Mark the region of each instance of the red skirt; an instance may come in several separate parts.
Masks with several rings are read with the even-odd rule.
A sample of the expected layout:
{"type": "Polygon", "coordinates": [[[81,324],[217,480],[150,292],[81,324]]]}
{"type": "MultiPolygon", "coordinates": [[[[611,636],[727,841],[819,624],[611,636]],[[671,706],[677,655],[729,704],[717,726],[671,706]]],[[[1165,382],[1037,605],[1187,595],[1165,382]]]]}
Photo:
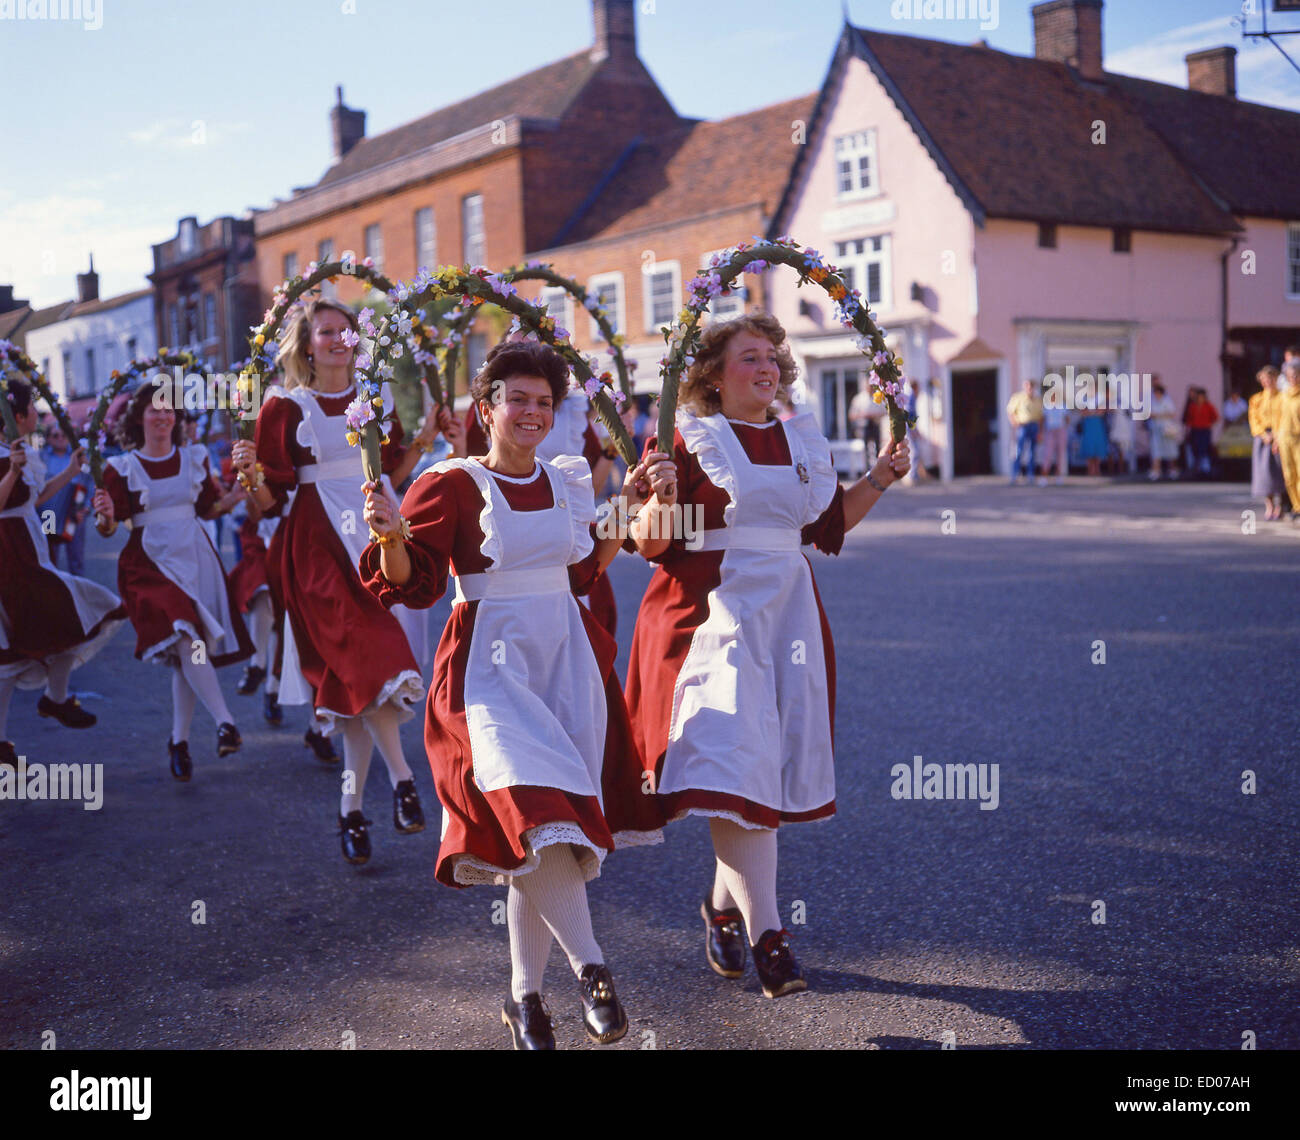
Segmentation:
{"type": "Polygon", "coordinates": [[[267,564],[267,548],[257,535],[255,527],[251,539],[247,539],[241,529],[241,555],[239,561],[228,575],[232,596],[240,613],[247,613],[256,594],[268,589],[267,564]]]}

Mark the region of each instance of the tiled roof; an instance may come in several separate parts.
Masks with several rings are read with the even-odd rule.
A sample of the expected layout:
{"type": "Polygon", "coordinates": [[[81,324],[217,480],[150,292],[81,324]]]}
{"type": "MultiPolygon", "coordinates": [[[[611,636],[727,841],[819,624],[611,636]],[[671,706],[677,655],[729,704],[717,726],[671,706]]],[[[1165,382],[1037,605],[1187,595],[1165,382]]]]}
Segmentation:
{"type": "Polygon", "coordinates": [[[722,120],[695,123],[637,146],[585,213],[558,238],[561,243],[569,244],[627,233],[757,201],[769,215],[779,202],[798,148],[792,141],[795,120],[808,120],[816,98],[809,95],[722,120]]]}
{"type": "Polygon", "coordinates": [[[1300,113],[1114,74],[1107,80],[1123,93],[1150,127],[1170,145],[1181,159],[1235,214],[1287,218],[1300,218],[1300,113]]]}
{"type": "Polygon", "coordinates": [[[584,50],[383,133],[362,139],[336,164],[330,168],[316,185],[322,187],[409,155],[471,130],[511,116],[541,119],[560,119],[600,65],[592,60],[590,48],[584,50]]]}
{"type": "Polygon", "coordinates": [[[1234,219],[1211,199],[1164,141],[1109,75],[1105,83],[1087,82],[1065,64],[971,46],[852,28],[855,52],[869,64],[976,215],[1063,223],[1177,232],[1224,233],[1237,229],[1234,219]],[[1093,142],[1097,122],[1104,124],[1105,143],[1093,142]]]}
{"type": "Polygon", "coordinates": [[[0,315],[0,339],[7,340],[12,340],[14,335],[33,313],[31,306],[25,303],[15,309],[0,315]]]}
{"type": "Polygon", "coordinates": [[[83,316],[115,308],[152,295],[153,288],[145,288],[117,296],[72,304],[64,315],[64,319],[83,316]]]}
{"type": "Polygon", "coordinates": [[[58,322],[66,317],[70,309],[75,306],[75,302],[66,301],[33,312],[30,318],[22,327],[22,332],[25,336],[36,330],[58,322]]]}

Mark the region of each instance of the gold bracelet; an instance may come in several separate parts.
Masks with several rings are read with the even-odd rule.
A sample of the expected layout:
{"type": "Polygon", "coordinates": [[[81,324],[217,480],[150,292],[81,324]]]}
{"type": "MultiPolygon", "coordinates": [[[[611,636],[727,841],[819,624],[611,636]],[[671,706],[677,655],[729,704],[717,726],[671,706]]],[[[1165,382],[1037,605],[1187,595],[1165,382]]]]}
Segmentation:
{"type": "Polygon", "coordinates": [[[381,536],[371,527],[369,533],[371,542],[384,547],[396,545],[411,538],[411,530],[409,522],[403,517],[399,515],[399,529],[397,533],[381,536]]]}

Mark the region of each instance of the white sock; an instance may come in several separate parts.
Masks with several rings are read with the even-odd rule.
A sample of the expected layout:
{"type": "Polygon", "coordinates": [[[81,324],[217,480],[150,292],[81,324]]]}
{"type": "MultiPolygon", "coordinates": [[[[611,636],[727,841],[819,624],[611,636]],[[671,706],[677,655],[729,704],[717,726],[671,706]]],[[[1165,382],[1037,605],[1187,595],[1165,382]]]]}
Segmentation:
{"type": "Polygon", "coordinates": [[[751,946],[768,930],[783,929],[776,898],[777,836],[776,830],[748,829],[726,819],[710,818],[710,829],[719,870],[744,919],[751,946]]]}
{"type": "Polygon", "coordinates": [[[181,743],[187,741],[197,698],[180,667],[173,667],[172,675],[173,722],[171,739],[173,743],[181,743]]]}
{"type": "Polygon", "coordinates": [[[249,633],[255,649],[251,664],[260,668],[266,668],[273,629],[273,614],[269,594],[263,592],[254,599],[249,611],[249,633]]]}
{"type": "Polygon", "coordinates": [[[512,876],[511,884],[526,896],[548,925],[568,958],[576,976],[585,965],[604,963],[603,955],[593,935],[584,879],[578,863],[569,845],[557,844],[542,848],[539,865],[528,873],[512,876]]]}
{"type": "Polygon", "coordinates": [[[47,672],[46,695],[57,704],[62,704],[67,700],[70,675],[74,667],[76,656],[75,651],[69,651],[47,660],[46,665],[47,672]]]}
{"type": "Polygon", "coordinates": [[[16,687],[16,680],[0,680],[0,740],[8,740],[7,731],[7,722],[11,699],[16,687]]]}
{"type": "Polygon", "coordinates": [[[736,901],[726,884],[723,866],[720,862],[715,862],[715,879],[711,899],[711,906],[716,911],[732,909],[737,907],[736,901]]]}
{"type": "Polygon", "coordinates": [[[399,782],[412,779],[412,772],[404,757],[400,737],[400,712],[390,704],[385,704],[365,717],[365,724],[388,769],[390,780],[394,788],[399,782]]]}
{"type": "Polygon", "coordinates": [[[348,787],[348,773],[352,774],[351,791],[341,795],[340,814],[346,817],[350,812],[361,810],[365,784],[373,751],[373,743],[365,723],[360,717],[337,718],[342,728],[344,747],[344,789],[348,787]]]}
{"type": "Polygon", "coordinates": [[[517,879],[512,878],[507,898],[507,920],[512,969],[511,996],[517,1003],[528,993],[541,993],[542,980],[554,937],[550,927],[526,894],[517,888],[517,879]]]}
{"type": "Polygon", "coordinates": [[[206,661],[201,664],[194,663],[190,657],[182,653],[180,660],[185,679],[205,708],[218,724],[233,723],[233,719],[221,690],[215,667],[211,663],[206,661]]]}

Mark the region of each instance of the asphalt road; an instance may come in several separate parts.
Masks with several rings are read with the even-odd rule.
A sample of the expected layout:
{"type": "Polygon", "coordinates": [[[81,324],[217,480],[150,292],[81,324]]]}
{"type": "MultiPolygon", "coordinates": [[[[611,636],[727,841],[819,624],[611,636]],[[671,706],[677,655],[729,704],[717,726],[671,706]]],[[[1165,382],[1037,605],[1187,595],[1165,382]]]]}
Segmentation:
{"type": "MultiPolygon", "coordinates": [[[[1300,908],[1296,907],[1300,632],[1300,527],[1263,523],[1243,534],[1244,486],[1095,484],[1080,480],[1061,488],[1012,488],[990,480],[893,490],[834,558],[812,557],[836,640],[838,813],[831,821],[782,829],[779,894],[811,991],[772,1002],[761,996],[751,963],[742,981],[721,980],[704,965],[699,902],[712,874],[706,825],[694,819],[671,826],[665,846],[612,855],[590,892],[595,927],[632,1022],[621,1048],[940,1048],[1235,1049],[1252,1032],[1260,1049],[1300,1046],[1300,908]],[[998,765],[998,802],[894,799],[892,767],[927,763],[998,765]]],[[[179,786],[167,774],[169,689],[164,671],[133,661],[130,630],[72,680],[101,725],[80,734],[36,718],[34,692],[15,696],[10,732],[31,761],[104,763],[102,809],[66,802],[0,802],[0,1047],[32,1049],[51,1031],[59,1048],[336,1048],[352,1033],[358,1048],[508,1047],[498,1013],[510,976],[499,888],[446,889],[433,881],[438,816],[416,719],[403,732],[432,826],[410,838],[392,832],[386,774],[376,757],[366,797],[376,854],[364,869],[342,862],[334,827],[338,776],[301,747],[302,710],[288,710],[284,729],[264,726],[259,699],[233,696],[239,667],[222,672],[246,741],[242,752],[218,761],[211,721],[195,716],[195,780],[179,786]]],[[[574,982],[557,947],[545,980],[560,1047],[585,1047],[574,982]]],[[[648,568],[622,555],[614,566],[625,653],[648,568]]],[[[118,546],[90,536],[90,574],[112,583],[118,546]]]]}

